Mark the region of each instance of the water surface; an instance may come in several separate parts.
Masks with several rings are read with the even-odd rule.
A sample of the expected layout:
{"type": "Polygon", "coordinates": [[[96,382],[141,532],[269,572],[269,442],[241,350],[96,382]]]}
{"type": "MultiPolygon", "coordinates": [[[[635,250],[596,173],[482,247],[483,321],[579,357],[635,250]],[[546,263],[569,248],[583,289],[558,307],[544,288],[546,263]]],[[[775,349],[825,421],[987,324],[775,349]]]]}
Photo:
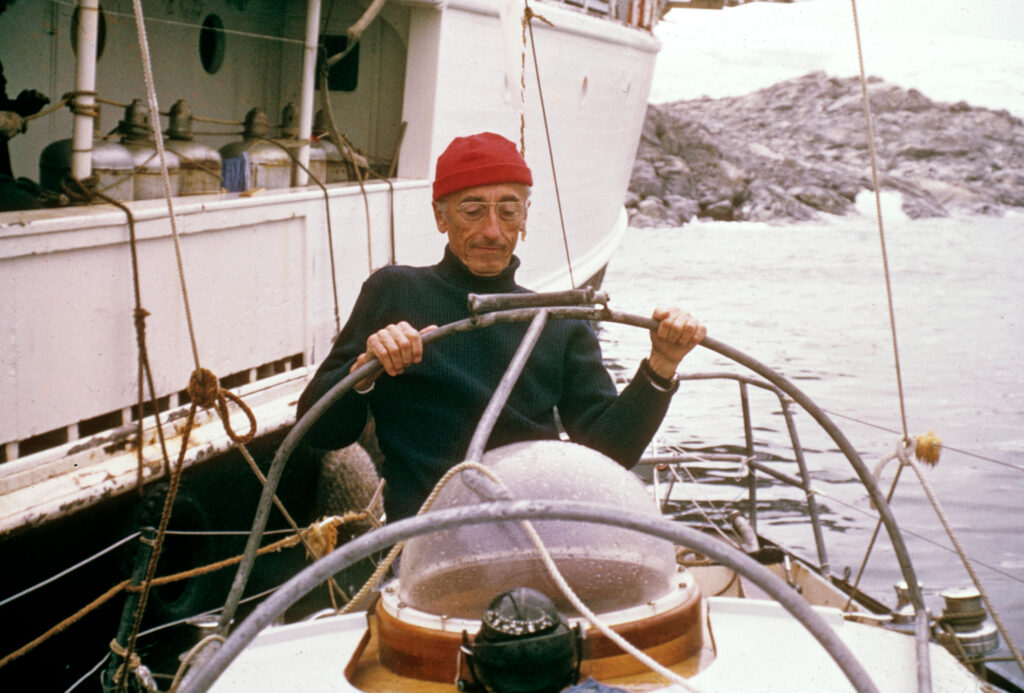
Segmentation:
{"type": "MultiPolygon", "coordinates": [[[[927,476],[964,547],[979,563],[976,568],[1019,647],[1024,640],[1024,518],[1019,494],[1024,490],[1024,262],[1024,216],[982,217],[913,221],[888,208],[886,236],[907,427],[911,437],[933,431],[945,443],[941,461],[927,476]]],[[[871,468],[895,449],[903,426],[878,229],[872,214],[800,224],[692,223],[679,229],[630,229],[604,280],[614,310],[649,315],[655,304],[677,303],[702,319],[712,336],[779,370],[831,414],[871,468]]],[[[868,503],[851,470],[807,415],[799,416],[798,426],[821,498],[832,565],[857,571],[873,523],[868,503]]],[[[941,613],[940,591],[970,581],[913,473],[908,468],[902,476],[892,506],[903,529],[930,608],[941,613]]],[[[735,384],[684,383],[676,396],[659,444],[693,446],[743,443],[735,384]]],[[[762,492],[761,532],[814,556],[814,544],[799,492],[773,487],[762,492]]],[[[613,325],[601,329],[609,367],[630,376],[650,344],[643,330],[613,325]]],[[[784,454],[785,426],[768,396],[754,395],[755,439],[763,455],[784,454]]],[[[883,566],[892,553],[886,541],[877,546],[863,585],[890,604],[899,573],[883,566]]],[[[726,359],[701,348],[683,362],[684,372],[734,370],[726,359]]],[[[725,493],[741,499],[747,491],[724,470],[725,493]]],[[[882,472],[883,487],[888,488],[897,467],[892,463],[882,472]]]]}

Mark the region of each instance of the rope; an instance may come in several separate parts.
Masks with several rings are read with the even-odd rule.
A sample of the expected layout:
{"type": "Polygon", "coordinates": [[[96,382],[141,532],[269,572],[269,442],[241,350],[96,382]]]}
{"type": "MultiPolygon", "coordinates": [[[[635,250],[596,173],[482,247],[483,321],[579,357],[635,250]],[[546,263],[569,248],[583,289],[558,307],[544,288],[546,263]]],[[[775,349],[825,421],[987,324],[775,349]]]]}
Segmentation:
{"type": "Polygon", "coordinates": [[[212,642],[218,642],[223,643],[225,640],[224,636],[217,634],[211,634],[202,639],[187,652],[176,673],[169,689],[167,693],[174,693],[177,689],[181,682],[184,674],[196,657],[206,646],[212,642]]]}
{"type": "Polygon", "coordinates": [[[217,377],[209,370],[197,367],[191,375],[187,391],[193,405],[189,416],[190,422],[193,417],[196,406],[200,406],[206,409],[212,408],[218,413],[226,432],[231,440],[238,445],[242,445],[253,440],[257,431],[257,420],[251,409],[239,396],[229,390],[221,388],[217,377]],[[240,435],[235,432],[230,422],[230,416],[227,404],[228,399],[237,404],[246,416],[250,425],[250,429],[248,433],[240,435]]]}
{"type": "Polygon", "coordinates": [[[851,0],[858,59],[863,106],[870,157],[872,177],[876,206],[876,211],[884,272],[895,370],[899,399],[903,438],[909,440],[904,394],[901,371],[892,291],[881,205],[877,158],[870,103],[868,94],[866,73],[864,66],[862,45],[857,12],[857,0],[851,0]]]}
{"type": "Polygon", "coordinates": [[[525,3],[524,22],[528,28],[538,90],[538,94],[552,172],[554,188],[569,276],[572,287],[577,286],[574,278],[565,222],[556,170],[550,133],[544,100],[533,32],[531,19],[536,18],[551,26],[555,26],[543,16],[535,14],[530,7],[527,0],[525,3]]]}
{"type": "MultiPolygon", "coordinates": [[[[982,455],[977,453],[960,448],[954,447],[944,443],[942,448],[946,451],[953,452],[982,461],[988,462],[1024,473],[1024,466],[1018,465],[982,455]]],[[[898,431],[848,415],[831,410],[823,409],[827,414],[873,428],[891,433],[898,434],[898,431]]]]}
{"type": "Polygon", "coordinates": [[[0,659],[0,668],[29,652],[53,636],[63,631],[100,606],[114,597],[129,585],[130,580],[124,580],[108,590],[77,612],[62,621],[25,645],[0,659]]]}
{"type": "MultiPolygon", "coordinates": [[[[897,384],[904,441],[908,446],[910,441],[907,426],[904,391],[902,381],[890,276],[882,217],[875,142],[859,26],[856,0],[851,0],[854,26],[856,38],[861,88],[871,162],[872,178],[876,201],[876,208],[885,278],[897,384]]],[[[912,466],[927,496],[971,579],[981,596],[1021,671],[1024,672],[1024,659],[1014,643],[991,602],[967,554],[964,550],[936,495],[917,461],[905,450],[898,453],[902,463],[912,466]]],[[[918,454],[926,459],[933,444],[918,438],[918,454]]],[[[933,466],[938,457],[935,450],[935,461],[930,461],[933,466]]],[[[930,431],[928,437],[935,438],[930,431]]]]}
{"type": "Polygon", "coordinates": [[[924,474],[920,464],[913,456],[907,455],[907,461],[916,474],[927,497],[935,511],[972,581],[979,592],[992,618],[1003,637],[1022,673],[1024,673],[1024,659],[1003,623],[1001,618],[993,605],[976,572],[969,557],[963,548],[930,483],[924,474]]]}
{"type": "Polygon", "coordinates": [[[134,652],[130,653],[114,639],[109,642],[109,648],[112,653],[122,658],[122,662],[113,675],[115,683],[125,680],[128,672],[135,670],[142,666],[141,658],[134,652]]]}
{"type": "MultiPolygon", "coordinates": [[[[236,555],[210,564],[164,576],[152,578],[148,584],[132,586],[129,579],[115,585],[98,597],[36,638],[20,648],[0,659],[0,668],[34,649],[51,637],[58,634],[110,600],[122,592],[141,593],[153,587],[159,587],[208,574],[235,565],[241,561],[242,555],[236,555]]],[[[260,548],[256,553],[261,556],[294,547],[322,532],[325,519],[297,533],[260,548]]],[[[365,512],[347,513],[343,516],[328,518],[335,528],[344,524],[370,519],[365,512]]],[[[97,557],[122,544],[126,541],[138,537],[137,533],[99,553],[97,557]]],[[[125,647],[123,651],[126,655],[130,651],[125,647]]],[[[115,652],[123,657],[122,652],[115,652]]]]}
{"type": "MultiPolygon", "coordinates": [[[[337,284],[337,277],[330,208],[330,199],[325,185],[309,168],[302,163],[291,149],[279,141],[254,135],[254,138],[274,145],[283,150],[295,164],[304,170],[307,174],[320,188],[324,196],[325,216],[332,284],[332,292],[334,315],[336,326],[336,336],[341,331],[339,302],[337,284]]],[[[352,166],[357,172],[358,177],[358,166],[352,166]]],[[[366,196],[365,189],[363,189],[364,201],[366,196]]]]}
{"type": "Polygon", "coordinates": [[[160,159],[161,174],[168,210],[168,217],[171,227],[177,265],[180,287],[183,299],[185,315],[194,362],[197,370],[200,366],[200,362],[193,321],[188,297],[179,237],[173,205],[173,198],[163,142],[159,132],[160,115],[153,78],[152,65],[141,5],[141,0],[133,0],[133,5],[138,36],[151,126],[153,130],[155,148],[160,159]]]}
{"type": "Polygon", "coordinates": [[[524,14],[521,22],[522,36],[520,79],[520,155],[525,158],[526,153],[525,130],[526,90],[526,59],[527,37],[529,22],[527,14],[529,10],[528,6],[524,8],[524,14]]]}
{"type": "Polygon", "coordinates": [[[129,244],[132,273],[134,302],[133,319],[136,337],[138,360],[138,395],[136,459],[137,465],[136,490],[141,493],[144,480],[144,407],[145,401],[144,382],[149,386],[150,398],[165,474],[170,475],[170,459],[160,417],[160,412],[152,369],[148,354],[145,319],[150,313],[142,307],[140,276],[134,214],[125,204],[108,196],[104,193],[94,189],[95,177],[85,181],[80,181],[67,176],[62,183],[62,187],[70,197],[85,198],[90,200],[98,198],[121,209],[126,215],[129,232],[129,244]]]}

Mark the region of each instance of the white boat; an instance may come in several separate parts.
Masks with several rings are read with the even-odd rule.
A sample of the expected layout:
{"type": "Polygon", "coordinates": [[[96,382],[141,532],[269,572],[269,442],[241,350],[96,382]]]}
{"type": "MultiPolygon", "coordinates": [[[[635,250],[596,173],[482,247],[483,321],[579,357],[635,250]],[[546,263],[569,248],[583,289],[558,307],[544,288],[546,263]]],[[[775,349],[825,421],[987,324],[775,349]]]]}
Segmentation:
{"type": "MultiPolygon", "coordinates": [[[[597,452],[563,441],[524,442],[489,451],[471,444],[464,469],[442,481],[436,499],[417,516],[369,532],[332,552],[281,586],[222,641],[202,640],[185,660],[198,662],[183,678],[181,691],[270,691],[291,688],[325,691],[558,691],[586,677],[584,690],[703,691],[764,690],[895,691],[1022,690],[978,663],[998,646],[998,633],[973,589],[949,590],[942,616],[927,614],[914,568],[898,526],[875,477],[830,418],[789,381],[750,357],[709,338],[703,344],[754,372],[692,375],[738,381],[742,391],[758,387],[777,396],[783,418],[792,425],[794,404],[820,425],[846,459],[876,506],[905,579],[896,608],[886,608],[829,571],[825,548],[820,542],[817,566],[775,546],[763,545],[740,512],[729,535],[705,533],[661,517],[658,506],[672,496],[664,481],[681,477],[693,455],[647,459],[650,487],[597,452]],[[327,610],[296,623],[276,626],[289,607],[333,574],[399,542],[404,542],[401,566],[367,608],[327,610]],[[524,589],[542,592],[552,604],[537,607],[524,589]]],[[[745,453],[747,463],[805,491],[817,541],[822,541],[810,480],[796,432],[791,426],[794,456],[802,478],[789,478],[745,453]]],[[[586,317],[649,327],[652,321],[614,313],[603,307],[519,310],[521,320],[548,309],[551,318],[586,317]]],[[[279,449],[271,470],[282,467],[316,414],[305,415],[279,449]]],[[[375,367],[368,363],[325,397],[336,399],[375,367]]],[[[509,319],[512,309],[473,317],[482,326],[509,319]]],[[[484,413],[473,440],[487,440],[494,419],[484,413]]],[[[489,405],[500,409],[512,386],[504,381],[489,405]]],[[[511,366],[506,376],[514,380],[522,366],[511,366]]]]}
{"type": "MultiPolygon", "coordinates": [[[[39,180],[47,194],[44,207],[0,212],[0,275],[3,279],[0,397],[0,548],[7,562],[24,566],[0,582],[1,601],[123,536],[140,512],[151,522],[169,464],[184,441],[190,376],[200,364],[255,414],[254,454],[265,457],[294,422],[295,399],[330,346],[366,275],[386,264],[434,265],[442,249],[429,210],[434,160],[455,135],[496,131],[521,144],[536,176],[529,238],[520,247],[522,284],[544,291],[598,282],[627,225],[624,198],[643,122],[659,41],[652,35],[655,3],[582,0],[532,2],[535,17],[524,35],[525,3],[478,0],[333,3],[267,0],[143,1],[140,20],[131,2],[7,2],[0,18],[7,92],[40,89],[56,104],[67,93],[67,107],[42,113],[9,142],[15,175],[39,180]],[[102,139],[99,135],[158,112],[159,126],[187,134],[190,114],[193,140],[164,139],[169,171],[165,187],[154,138],[135,127],[102,139]],[[87,204],[61,197],[65,173],[80,181],[95,175],[106,198],[87,204]],[[356,45],[334,69],[324,93],[315,88],[317,45],[336,56],[356,45]],[[240,122],[261,123],[257,109],[276,127],[244,142],[240,122]],[[150,373],[142,372],[135,315],[143,315],[150,373]],[[329,105],[332,115],[311,144],[314,115],[329,105]],[[333,159],[332,141],[355,149],[348,165],[333,159]],[[290,116],[296,116],[297,138],[283,139],[290,116]],[[300,163],[281,155],[282,142],[300,163]]],[[[233,441],[212,409],[198,411],[181,461],[187,486],[240,529],[251,520],[252,503],[238,503],[245,487],[217,476],[232,464],[233,441]]],[[[81,606],[80,594],[38,606],[9,606],[5,620],[32,618],[38,628],[2,636],[4,655],[81,606]]],[[[84,591],[124,576],[111,564],[84,591]]],[[[248,418],[232,403],[231,420],[239,434],[249,430],[248,418]]],[[[175,520],[196,527],[181,510],[175,520]]],[[[73,680],[70,666],[55,679],[73,680]]]]}
{"type": "MultiPolygon", "coordinates": [[[[453,136],[488,129],[517,138],[521,128],[537,183],[520,280],[537,290],[566,289],[598,278],[627,226],[622,203],[639,137],[658,43],[649,31],[658,9],[652,2],[535,1],[532,39],[520,30],[521,7],[482,0],[411,0],[386,4],[361,32],[355,91],[330,94],[338,127],[382,177],[301,186],[302,174],[285,161],[288,183],[277,187],[279,170],[252,168],[242,191],[171,195],[176,227],[160,195],[109,204],[75,205],[0,213],[0,255],[5,283],[3,373],[0,401],[0,546],[9,566],[0,584],[0,616],[26,627],[6,629],[0,642],[0,684],[30,675],[47,689],[92,689],[115,674],[121,651],[102,658],[118,621],[122,598],[93,612],[93,599],[128,573],[120,556],[90,561],[92,574],[42,584],[42,579],[93,553],[134,523],[158,521],[166,466],[161,447],[176,451],[189,435],[181,461],[187,476],[170,525],[201,530],[224,526],[246,533],[259,487],[240,484],[232,442],[215,412],[204,412],[188,427],[189,375],[201,363],[252,410],[258,425],[254,451],[263,464],[282,440],[294,441],[294,401],[329,345],[366,274],[387,263],[434,263],[440,246],[427,217],[432,161],[453,136]],[[167,435],[160,441],[155,416],[143,418],[141,459],[134,413],[141,381],[136,345],[131,234],[136,235],[138,277],[155,397],[167,435]],[[533,65],[537,65],[546,105],[542,106],[533,65]],[[80,625],[58,623],[78,611],[80,625]],[[135,487],[156,489],[137,501],[135,487]],[[525,105],[516,86],[526,80],[525,105]]],[[[673,673],[660,680],[593,631],[586,636],[591,657],[579,664],[582,674],[673,691],[673,675],[706,689],[975,690],[988,685],[933,641],[910,568],[906,604],[891,610],[859,597],[849,604],[829,573],[779,550],[770,569],[649,512],[634,518],[616,508],[542,499],[501,502],[468,511],[452,508],[366,534],[299,574],[242,620],[223,647],[189,651],[181,690],[450,690],[462,656],[462,633],[478,634],[481,618],[403,601],[418,573],[410,559],[369,612],[322,614],[277,626],[281,612],[339,568],[414,532],[498,513],[510,518],[551,516],[645,528],[661,537],[653,549],[623,564],[627,571],[647,569],[656,550],[663,556],[652,589],[611,591],[595,621],[647,639],[640,646],[673,673]],[[666,540],[700,553],[699,566],[678,567],[666,540]],[[429,677],[405,668],[409,659],[441,662],[429,677]],[[427,651],[408,650],[407,633],[424,632],[427,651]],[[400,635],[381,639],[381,622],[400,635]]],[[[197,116],[235,122],[256,106],[273,115],[299,102],[299,145],[310,131],[315,105],[312,55],[320,25],[336,47],[367,7],[349,4],[317,19],[318,2],[143,2],[159,105],[184,99],[197,116]]],[[[14,3],[0,19],[0,29],[19,28],[4,56],[9,83],[58,93],[78,89],[79,115],[53,114],[13,140],[15,170],[24,175],[47,147],[73,134],[68,151],[91,139],[90,92],[104,102],[150,101],[135,52],[134,19],[125,2],[92,15],[96,2],[81,0],[75,10],[61,2],[14,3]],[[106,45],[90,87],[88,60],[75,61],[71,36],[79,46],[106,45]]],[[[148,607],[163,619],[202,615],[228,588],[214,573],[156,589],[148,607]]],[[[204,537],[165,550],[160,573],[189,569],[235,553],[204,537]]],[[[143,638],[133,647],[132,686],[144,686],[157,650],[143,638]]],[[[986,620],[949,647],[988,650],[992,631],[986,620]]],[[[177,653],[152,670],[169,675],[179,666],[177,653]]],[[[239,140],[235,133],[209,138],[218,149],[239,140]]],[[[248,419],[235,411],[232,426],[245,433],[248,419]]],[[[481,599],[493,597],[500,587],[482,582],[481,599]]],[[[314,153],[296,155],[316,173],[314,153]]],[[[131,194],[158,181],[135,179],[131,194]]],[[[241,588],[259,580],[239,570],[241,588]]],[[[114,121],[105,102],[103,131],[114,121]]],[[[599,538],[596,552],[614,546],[599,538]]]]}
{"type": "MultiPolygon", "coordinates": [[[[172,197],[188,303],[182,299],[167,203],[158,177],[141,184],[156,198],[124,201],[136,224],[140,304],[147,313],[146,336],[156,398],[166,419],[188,405],[188,377],[199,361],[255,409],[263,437],[291,424],[295,398],[310,371],[325,355],[365,276],[386,263],[433,265],[441,255],[429,208],[433,162],[453,136],[491,129],[523,143],[536,178],[530,237],[521,247],[524,285],[551,290],[597,281],[627,227],[623,202],[642,125],[658,43],[649,30],[653,18],[601,0],[536,3],[532,42],[522,42],[522,5],[480,0],[387,2],[362,32],[354,62],[346,67],[353,91],[331,91],[330,101],[337,126],[376,170],[395,174],[316,185],[274,187],[280,178],[253,153],[251,190],[235,193],[213,192],[172,197]],[[543,112],[534,69],[534,54],[547,109],[543,112]],[[185,308],[191,311],[195,351],[188,337],[185,308]],[[562,181],[556,196],[554,170],[562,181]]],[[[100,203],[0,213],[0,272],[4,278],[2,372],[0,390],[0,539],[99,504],[164,475],[159,446],[145,445],[140,479],[135,452],[135,412],[139,380],[128,212],[100,203]]],[[[142,4],[161,111],[182,98],[196,116],[237,122],[257,106],[274,121],[287,103],[301,103],[299,123],[306,134],[320,99],[312,83],[316,41],[336,47],[367,7],[359,3],[340,3],[316,21],[320,3],[227,1],[142,4]]],[[[5,37],[3,60],[11,90],[29,84],[55,95],[77,88],[75,46],[96,41],[78,34],[91,3],[20,2],[0,16],[5,37]]],[[[111,131],[124,112],[104,104],[148,101],[130,2],[100,8],[95,86],[102,108],[101,131],[111,131]]],[[[15,173],[33,178],[46,147],[71,136],[77,120],[65,109],[31,122],[27,133],[11,140],[15,173]]],[[[184,462],[187,468],[231,447],[214,416],[201,418],[184,462]]],[[[210,150],[239,143],[238,127],[194,121],[195,143],[210,150]]],[[[155,428],[147,418],[147,444],[155,428]]],[[[168,432],[171,449],[180,438],[168,432]]]]}

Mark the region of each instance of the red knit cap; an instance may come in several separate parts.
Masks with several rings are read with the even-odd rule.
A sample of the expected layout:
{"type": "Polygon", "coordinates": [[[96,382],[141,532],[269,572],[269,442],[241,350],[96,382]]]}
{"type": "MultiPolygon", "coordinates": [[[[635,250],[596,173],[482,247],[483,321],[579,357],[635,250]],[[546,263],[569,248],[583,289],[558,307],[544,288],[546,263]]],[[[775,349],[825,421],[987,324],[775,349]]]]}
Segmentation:
{"type": "Polygon", "coordinates": [[[438,200],[451,193],[475,186],[502,183],[519,183],[532,186],[533,182],[531,171],[513,142],[500,135],[488,131],[474,135],[455,138],[443,153],[438,157],[433,188],[433,199],[438,200]]]}

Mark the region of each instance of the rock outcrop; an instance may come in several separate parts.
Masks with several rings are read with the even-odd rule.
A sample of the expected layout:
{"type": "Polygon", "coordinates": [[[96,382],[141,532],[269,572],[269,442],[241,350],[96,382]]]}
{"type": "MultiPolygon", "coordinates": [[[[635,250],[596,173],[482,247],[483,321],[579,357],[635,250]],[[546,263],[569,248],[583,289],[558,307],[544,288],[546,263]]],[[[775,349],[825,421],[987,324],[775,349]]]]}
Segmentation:
{"type": "MultiPolygon", "coordinates": [[[[857,193],[873,189],[869,151],[859,78],[831,78],[820,71],[743,96],[718,99],[705,98],[649,107],[626,202],[632,226],[679,226],[695,217],[722,220],[806,220],[823,213],[840,215],[852,212],[857,193]]],[[[873,78],[868,81],[881,189],[901,192],[904,211],[912,218],[945,216],[953,212],[999,215],[1009,208],[1024,208],[1024,123],[1005,111],[934,102],[915,89],[904,89],[873,78]]]]}

